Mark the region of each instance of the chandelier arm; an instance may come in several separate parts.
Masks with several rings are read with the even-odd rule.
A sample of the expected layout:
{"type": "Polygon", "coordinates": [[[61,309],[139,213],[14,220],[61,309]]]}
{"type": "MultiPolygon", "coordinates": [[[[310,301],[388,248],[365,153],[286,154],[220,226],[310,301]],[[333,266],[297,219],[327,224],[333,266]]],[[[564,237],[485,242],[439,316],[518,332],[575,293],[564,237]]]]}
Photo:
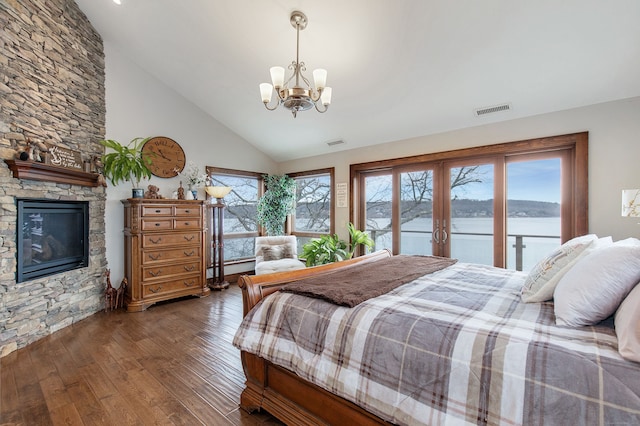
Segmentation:
{"type": "Polygon", "coordinates": [[[323,90],[322,88],[317,90],[310,90],[310,96],[313,102],[315,103],[319,101],[321,97],[323,90]]]}
{"type": "Polygon", "coordinates": [[[285,83],[284,87],[279,90],[276,90],[276,94],[278,98],[278,105],[284,101],[287,97],[288,96],[287,93],[288,91],[285,83]]]}
{"type": "Polygon", "coordinates": [[[324,109],[321,110],[318,106],[319,104],[319,102],[315,102],[314,105],[315,105],[315,109],[320,113],[324,113],[328,110],[329,106],[330,105],[324,105],[324,109]]]}
{"type": "Polygon", "coordinates": [[[298,70],[298,66],[297,62],[293,61],[292,62],[288,67],[288,69],[292,70],[292,74],[291,75],[286,81],[283,85],[283,89],[289,88],[289,84],[297,74],[299,72],[298,70]]]}
{"type": "Polygon", "coordinates": [[[268,104],[268,102],[263,102],[264,105],[267,110],[272,111],[278,108],[281,102],[280,97],[278,94],[278,99],[275,104],[271,107],[268,104]]]}
{"type": "MultiPolygon", "coordinates": [[[[307,70],[306,69],[304,62],[300,64],[299,71],[300,69],[299,75],[305,83],[308,88],[311,89],[312,87],[312,86],[309,80],[303,75],[301,71],[307,70]]],[[[297,85],[299,85],[298,82],[297,85]]]]}

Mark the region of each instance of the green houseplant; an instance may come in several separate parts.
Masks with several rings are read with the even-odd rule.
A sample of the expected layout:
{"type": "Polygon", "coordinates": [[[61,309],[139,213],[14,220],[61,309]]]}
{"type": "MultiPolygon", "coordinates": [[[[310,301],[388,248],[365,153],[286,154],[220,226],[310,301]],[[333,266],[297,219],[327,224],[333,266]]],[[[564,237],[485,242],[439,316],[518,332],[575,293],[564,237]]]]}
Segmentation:
{"type": "Polygon", "coordinates": [[[345,260],[352,258],[356,249],[360,244],[371,249],[374,245],[374,241],[364,232],[356,228],[352,223],[348,223],[348,229],[350,236],[350,243],[340,239],[337,234],[329,235],[325,235],[319,238],[315,238],[306,243],[303,247],[303,253],[299,256],[306,261],[306,266],[313,266],[345,260]]]}
{"type": "Polygon", "coordinates": [[[263,196],[258,200],[257,207],[257,214],[256,219],[265,229],[268,236],[284,235],[284,224],[287,216],[293,211],[295,203],[295,195],[296,183],[294,179],[286,175],[264,175],[266,190],[263,196]]]}
{"type": "Polygon", "coordinates": [[[123,182],[130,181],[132,184],[132,196],[135,198],[141,198],[144,194],[144,189],[140,188],[140,182],[143,178],[147,179],[151,177],[151,172],[148,167],[151,160],[142,154],[142,148],[149,138],[142,138],[138,137],[133,139],[129,144],[123,145],[114,140],[103,140],[99,142],[107,148],[111,149],[114,152],[105,153],[102,157],[104,175],[110,180],[113,185],[123,182]]]}

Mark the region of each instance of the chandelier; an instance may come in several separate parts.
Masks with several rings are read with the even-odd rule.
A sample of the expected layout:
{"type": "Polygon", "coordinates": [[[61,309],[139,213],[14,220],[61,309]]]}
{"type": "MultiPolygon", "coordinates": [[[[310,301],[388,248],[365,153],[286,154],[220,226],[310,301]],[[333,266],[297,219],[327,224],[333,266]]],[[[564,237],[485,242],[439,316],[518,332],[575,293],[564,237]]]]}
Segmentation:
{"type": "Polygon", "coordinates": [[[327,71],[323,69],[317,69],[313,71],[315,90],[311,87],[310,81],[301,73],[306,70],[305,63],[299,61],[299,32],[306,28],[308,20],[305,14],[299,11],[293,11],[290,17],[290,23],[296,30],[296,59],[287,67],[292,71],[292,75],[285,81],[285,69],[279,66],[271,67],[270,71],[272,84],[266,83],[260,84],[260,89],[262,101],[267,109],[271,111],[276,109],[280,105],[291,111],[295,119],[298,111],[305,111],[315,106],[316,110],[321,113],[326,112],[331,101],[332,88],[326,86],[327,71]],[[269,105],[271,101],[274,88],[278,98],[277,102],[274,106],[269,105]]]}

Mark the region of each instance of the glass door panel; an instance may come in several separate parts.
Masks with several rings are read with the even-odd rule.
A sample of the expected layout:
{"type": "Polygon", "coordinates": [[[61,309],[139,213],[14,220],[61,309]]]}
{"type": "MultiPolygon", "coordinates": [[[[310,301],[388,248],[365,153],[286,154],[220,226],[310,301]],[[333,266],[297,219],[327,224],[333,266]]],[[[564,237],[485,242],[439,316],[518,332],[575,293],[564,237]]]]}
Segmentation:
{"type": "Polygon", "coordinates": [[[531,161],[519,161],[507,163],[507,245],[506,250],[507,268],[528,271],[543,257],[561,244],[561,158],[550,158],[531,161]]]}
{"type": "Polygon", "coordinates": [[[374,247],[367,251],[374,251],[386,248],[392,251],[393,241],[392,216],[392,206],[393,184],[392,173],[386,174],[375,174],[364,176],[365,216],[365,230],[375,242],[374,247]]]}
{"type": "Polygon", "coordinates": [[[449,168],[450,184],[450,194],[449,215],[443,215],[443,223],[441,224],[443,244],[448,244],[449,252],[449,257],[455,258],[462,262],[470,262],[490,265],[494,265],[494,164],[483,164],[449,168]],[[445,223],[448,216],[450,224],[445,223]]]}
{"type": "Polygon", "coordinates": [[[433,170],[423,170],[400,173],[400,253],[410,255],[433,255],[433,189],[433,170]]]}

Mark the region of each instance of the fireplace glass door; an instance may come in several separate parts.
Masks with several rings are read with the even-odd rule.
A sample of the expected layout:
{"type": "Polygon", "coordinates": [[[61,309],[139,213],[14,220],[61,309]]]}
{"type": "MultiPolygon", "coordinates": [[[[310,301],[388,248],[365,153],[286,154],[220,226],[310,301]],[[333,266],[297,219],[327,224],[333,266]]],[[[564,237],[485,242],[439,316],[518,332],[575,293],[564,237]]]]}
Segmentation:
{"type": "Polygon", "coordinates": [[[88,237],[89,227],[87,202],[81,202],[35,199],[17,199],[18,224],[17,243],[17,283],[65,271],[88,266],[88,237]]]}

